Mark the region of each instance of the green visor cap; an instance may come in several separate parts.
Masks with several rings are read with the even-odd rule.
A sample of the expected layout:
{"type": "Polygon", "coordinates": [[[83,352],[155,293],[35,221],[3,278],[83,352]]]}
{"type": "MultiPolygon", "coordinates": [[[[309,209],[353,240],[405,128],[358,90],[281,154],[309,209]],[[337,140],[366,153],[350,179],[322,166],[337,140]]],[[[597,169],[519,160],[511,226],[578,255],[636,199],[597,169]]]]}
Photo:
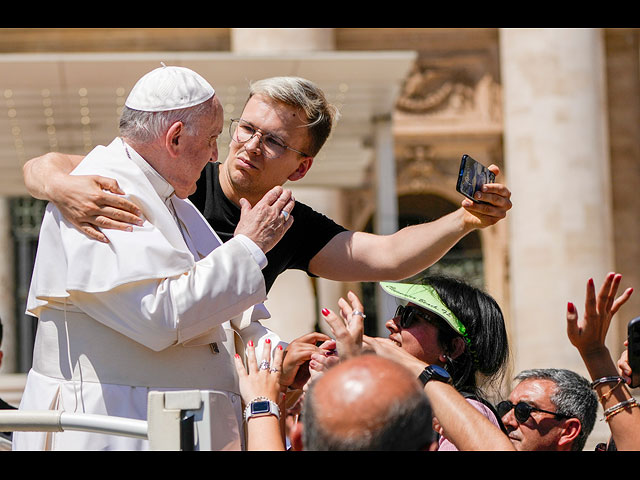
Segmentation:
{"type": "Polygon", "coordinates": [[[397,298],[403,299],[428,310],[436,314],[443,319],[459,334],[466,337],[466,328],[442,301],[434,288],[429,285],[403,283],[379,282],[384,291],[397,298]]]}

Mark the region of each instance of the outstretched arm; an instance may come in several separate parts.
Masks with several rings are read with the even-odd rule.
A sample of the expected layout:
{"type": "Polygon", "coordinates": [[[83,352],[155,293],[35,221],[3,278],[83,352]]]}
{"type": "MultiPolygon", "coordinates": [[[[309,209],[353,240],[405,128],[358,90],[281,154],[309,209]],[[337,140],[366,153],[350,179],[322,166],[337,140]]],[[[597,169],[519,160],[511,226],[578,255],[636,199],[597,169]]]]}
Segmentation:
{"type": "Polygon", "coordinates": [[[95,175],[89,176],[74,176],[69,173],[83,160],[83,156],[51,152],[28,161],[23,168],[24,181],[28,191],[35,198],[51,201],[74,226],[91,238],[108,243],[108,239],[98,228],[105,228],[130,231],[133,225],[141,225],[140,212],[136,205],[121,196],[125,194],[114,179],[95,175]]]}
{"type": "MultiPolygon", "coordinates": [[[[461,204],[461,208],[432,222],[406,227],[391,235],[376,235],[363,232],[346,231],[337,235],[309,262],[309,270],[320,277],[341,281],[369,281],[400,280],[417,274],[435,263],[461,239],[471,231],[493,225],[505,217],[511,206],[511,192],[502,184],[485,184],[480,199],[487,204],[475,203],[465,197],[461,204]]],[[[497,176],[500,172],[497,166],[493,165],[489,167],[497,176]]]]}
{"type": "Polygon", "coordinates": [[[585,311],[582,319],[580,319],[576,307],[570,302],[567,308],[567,331],[569,339],[579,352],[595,385],[595,391],[599,397],[605,413],[605,417],[618,450],[640,450],[640,437],[637,432],[640,431],[640,407],[632,406],[633,398],[624,381],[617,381],[618,371],[609,351],[605,344],[605,339],[613,316],[632,294],[633,289],[628,288],[617,299],[616,296],[622,276],[609,272],[599,292],[596,297],[594,282],[591,278],[587,284],[585,306],[585,311]],[[607,380],[609,376],[612,380],[607,380]]]}
{"type": "MultiPolygon", "coordinates": [[[[430,381],[425,385],[424,389],[430,401],[434,415],[447,438],[461,451],[513,451],[514,447],[508,437],[477,410],[451,385],[437,381],[430,381]]],[[[365,344],[374,350],[376,354],[386,357],[403,365],[415,374],[416,379],[428,364],[423,362],[401,348],[389,339],[365,337],[365,344]]]]}

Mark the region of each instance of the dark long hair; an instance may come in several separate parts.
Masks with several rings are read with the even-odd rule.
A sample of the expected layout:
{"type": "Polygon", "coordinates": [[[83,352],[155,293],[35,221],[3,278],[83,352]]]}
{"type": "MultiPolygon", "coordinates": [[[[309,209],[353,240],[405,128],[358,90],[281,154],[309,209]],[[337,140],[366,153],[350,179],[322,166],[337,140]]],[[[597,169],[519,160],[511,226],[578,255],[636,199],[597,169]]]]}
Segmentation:
{"type": "MultiPolygon", "coordinates": [[[[420,279],[420,283],[427,284],[434,288],[442,300],[465,326],[470,344],[465,343],[465,351],[455,359],[448,360],[446,367],[452,377],[454,385],[458,391],[474,394],[479,397],[483,395],[478,385],[477,374],[481,374],[487,384],[499,383],[504,375],[509,357],[509,349],[506,329],[503,314],[498,304],[490,295],[458,278],[442,275],[428,275],[420,279]]],[[[449,326],[443,323],[438,330],[438,342],[446,353],[452,351],[454,339],[459,335],[449,326]]]]}

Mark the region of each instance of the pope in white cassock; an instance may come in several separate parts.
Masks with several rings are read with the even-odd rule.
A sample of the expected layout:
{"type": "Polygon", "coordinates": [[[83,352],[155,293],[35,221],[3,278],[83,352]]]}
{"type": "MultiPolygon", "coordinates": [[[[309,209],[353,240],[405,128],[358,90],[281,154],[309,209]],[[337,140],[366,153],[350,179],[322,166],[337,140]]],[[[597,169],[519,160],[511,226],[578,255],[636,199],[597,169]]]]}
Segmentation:
{"type": "MultiPolygon", "coordinates": [[[[188,198],[206,163],[217,159],[217,138],[223,127],[223,110],[213,88],[200,75],[184,67],[161,67],[142,77],[130,92],[121,121],[121,137],[90,152],[72,174],[79,175],[100,175],[114,178],[140,210],[145,222],[131,231],[105,230],[109,244],[92,240],[71,225],[52,204],[48,205],[43,219],[26,312],[39,318],[33,357],[20,410],[54,410],[146,419],[149,390],[202,389],[219,391],[232,413],[218,423],[229,426],[216,434],[220,448],[239,449],[243,444],[241,401],[233,361],[234,353],[251,339],[259,348],[267,337],[276,345],[280,340],[257,321],[270,316],[261,303],[267,298],[262,270],[266,264],[265,252],[274,246],[292,223],[288,214],[294,206],[289,192],[278,186],[252,207],[246,205],[234,238],[223,244],[188,198]]],[[[122,449],[136,450],[149,448],[147,440],[79,431],[57,432],[14,432],[13,450],[67,449],[82,450],[122,449]]]]}

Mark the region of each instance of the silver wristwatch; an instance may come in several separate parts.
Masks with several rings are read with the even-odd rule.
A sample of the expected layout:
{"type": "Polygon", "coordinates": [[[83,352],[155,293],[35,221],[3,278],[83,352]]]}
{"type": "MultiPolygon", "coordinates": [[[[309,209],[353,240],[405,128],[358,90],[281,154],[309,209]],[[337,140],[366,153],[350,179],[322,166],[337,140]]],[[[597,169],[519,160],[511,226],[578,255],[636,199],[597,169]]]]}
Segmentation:
{"type": "Polygon", "coordinates": [[[275,415],[279,420],[280,416],[280,410],[277,404],[269,399],[265,397],[257,397],[249,403],[246,407],[244,411],[244,416],[245,422],[249,420],[249,418],[261,416],[271,415],[275,415]]]}

